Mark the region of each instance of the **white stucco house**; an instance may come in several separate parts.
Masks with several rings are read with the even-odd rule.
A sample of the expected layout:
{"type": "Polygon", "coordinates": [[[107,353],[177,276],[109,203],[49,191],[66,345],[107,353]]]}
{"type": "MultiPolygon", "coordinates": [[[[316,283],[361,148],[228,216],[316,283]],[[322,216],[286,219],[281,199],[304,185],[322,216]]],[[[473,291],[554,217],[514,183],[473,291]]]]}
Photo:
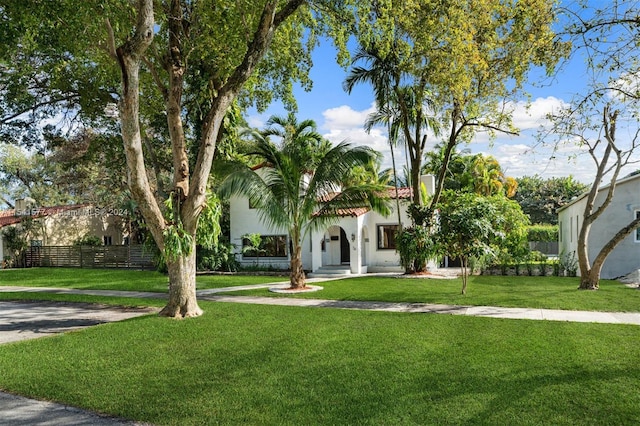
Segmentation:
{"type": "MultiPolygon", "coordinates": [[[[396,251],[395,234],[398,228],[398,219],[395,200],[395,189],[389,189],[392,211],[388,218],[366,208],[343,209],[334,224],[307,237],[303,243],[302,267],[307,271],[319,273],[339,270],[342,273],[363,274],[368,272],[391,271],[401,271],[399,256],[396,251]]],[[[230,236],[237,259],[243,266],[256,265],[270,265],[276,268],[287,269],[290,265],[290,247],[289,238],[285,230],[272,229],[261,222],[259,212],[251,207],[247,198],[233,195],[230,199],[230,236]],[[247,242],[242,235],[256,233],[262,235],[264,252],[259,257],[243,255],[242,249],[247,242]]],[[[411,196],[411,188],[398,188],[402,226],[409,226],[410,220],[407,211],[411,196]]],[[[433,193],[435,184],[434,176],[427,175],[420,177],[429,195],[433,193]]]]}
{"type": "MultiPolygon", "coordinates": [[[[612,202],[602,215],[592,224],[588,240],[588,248],[589,258],[592,260],[613,235],[632,220],[640,216],[640,173],[618,180],[612,202]]],[[[601,277],[605,279],[612,279],[621,277],[640,269],[640,228],[623,240],[611,253],[606,260],[602,269],[601,277]]],[[[559,250],[561,255],[576,255],[577,243],[580,227],[583,223],[584,211],[587,200],[586,192],[558,210],[559,238],[559,250]]],[[[596,208],[602,203],[610,186],[606,185],[600,188],[595,203],[596,208]]]]}

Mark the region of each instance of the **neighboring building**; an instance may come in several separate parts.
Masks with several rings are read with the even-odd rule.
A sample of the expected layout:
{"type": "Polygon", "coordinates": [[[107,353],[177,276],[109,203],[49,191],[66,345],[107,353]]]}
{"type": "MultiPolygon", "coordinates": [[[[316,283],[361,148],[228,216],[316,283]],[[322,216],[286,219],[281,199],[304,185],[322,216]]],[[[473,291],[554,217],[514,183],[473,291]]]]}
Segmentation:
{"type": "MultiPolygon", "coordinates": [[[[598,219],[592,224],[588,240],[588,254],[591,261],[597,254],[618,230],[640,215],[640,175],[632,175],[619,180],[616,186],[612,202],[598,219]]],[[[603,265],[601,277],[605,279],[612,279],[621,277],[640,269],[640,229],[638,229],[626,238],[612,251],[603,265]]],[[[583,222],[584,211],[587,200],[587,192],[558,210],[559,238],[560,255],[576,256],[578,235],[583,222]]],[[[610,185],[600,187],[595,203],[595,208],[602,204],[610,185]]]]}
{"type": "Polygon", "coordinates": [[[90,205],[69,205],[49,207],[36,207],[34,201],[26,198],[25,200],[17,200],[15,209],[0,211],[0,262],[10,255],[3,239],[3,231],[10,227],[17,227],[22,230],[26,229],[24,221],[30,221],[29,230],[25,235],[29,246],[70,246],[78,239],[87,236],[95,236],[101,239],[104,245],[120,245],[125,243],[125,219],[115,213],[120,212],[97,209],[90,205]]]}
{"type": "MultiPolygon", "coordinates": [[[[392,199],[392,212],[387,218],[366,208],[342,209],[334,225],[314,233],[303,242],[303,251],[302,260],[304,269],[313,272],[322,272],[321,268],[339,267],[356,274],[381,271],[401,271],[399,256],[396,251],[395,234],[398,229],[398,216],[396,212],[395,189],[389,189],[389,194],[392,199]]],[[[269,228],[262,223],[258,211],[250,207],[248,199],[235,196],[230,199],[230,237],[238,260],[245,266],[259,264],[285,269],[290,267],[290,246],[287,231],[269,228]],[[243,235],[258,232],[266,242],[262,244],[265,251],[259,258],[242,254],[242,249],[247,243],[243,235]]],[[[406,209],[410,205],[411,188],[398,188],[403,227],[411,223],[406,209]]],[[[420,177],[429,195],[433,193],[435,184],[434,177],[430,175],[420,177]]]]}

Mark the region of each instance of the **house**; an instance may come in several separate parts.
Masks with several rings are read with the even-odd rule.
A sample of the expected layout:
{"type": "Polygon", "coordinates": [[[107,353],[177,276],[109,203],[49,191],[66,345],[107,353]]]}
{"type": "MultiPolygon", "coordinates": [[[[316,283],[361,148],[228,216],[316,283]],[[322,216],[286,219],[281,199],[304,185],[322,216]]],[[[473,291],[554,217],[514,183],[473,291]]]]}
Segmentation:
{"type": "Polygon", "coordinates": [[[12,256],[3,235],[5,231],[12,227],[21,231],[29,246],[71,246],[77,239],[87,236],[94,236],[100,238],[104,245],[119,245],[125,243],[125,234],[126,224],[124,218],[119,215],[117,209],[99,209],[87,204],[46,207],[36,207],[35,202],[30,199],[16,200],[16,209],[0,211],[0,262],[12,256]]]}
{"type": "MultiPolygon", "coordinates": [[[[640,215],[640,173],[618,180],[611,203],[600,217],[592,224],[588,240],[588,256],[592,261],[601,249],[618,230],[640,215]]],[[[559,238],[559,250],[561,256],[576,256],[578,235],[583,222],[584,212],[588,194],[586,192],[558,210],[559,238]]],[[[640,228],[623,240],[610,254],[604,264],[600,276],[605,279],[612,279],[621,277],[640,269],[640,228]]],[[[610,185],[599,188],[594,207],[600,206],[605,198],[610,185]]]]}
{"type": "MultiPolygon", "coordinates": [[[[395,234],[399,227],[395,199],[395,189],[391,188],[388,193],[392,199],[392,212],[387,218],[366,208],[353,208],[341,210],[335,223],[323,230],[315,232],[303,241],[302,263],[305,270],[317,273],[333,270],[355,274],[385,271],[401,271],[399,255],[396,251],[395,234]]],[[[280,269],[287,269],[290,265],[290,247],[289,238],[285,230],[272,229],[262,223],[258,211],[250,206],[248,198],[233,195],[230,199],[230,236],[237,259],[243,266],[259,264],[263,266],[268,265],[280,269]],[[249,242],[242,236],[254,233],[262,235],[262,251],[259,258],[254,255],[243,254],[243,249],[249,242]]],[[[398,188],[402,226],[408,226],[411,222],[406,209],[411,201],[411,188],[398,188]]],[[[420,178],[428,193],[432,195],[435,185],[434,175],[425,175],[420,178]]]]}

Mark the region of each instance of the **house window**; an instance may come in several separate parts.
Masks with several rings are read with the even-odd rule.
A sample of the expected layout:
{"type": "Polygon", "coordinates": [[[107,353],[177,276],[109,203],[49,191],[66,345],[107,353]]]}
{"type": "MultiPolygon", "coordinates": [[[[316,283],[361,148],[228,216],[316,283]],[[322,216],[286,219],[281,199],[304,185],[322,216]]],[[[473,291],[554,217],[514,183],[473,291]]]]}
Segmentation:
{"type": "Polygon", "coordinates": [[[377,245],[378,249],[396,249],[396,235],[399,229],[398,225],[377,225],[378,244],[377,245]]]}
{"type": "Polygon", "coordinates": [[[563,236],[562,231],[563,230],[562,221],[559,221],[558,225],[559,227],[559,233],[558,231],[559,239],[560,244],[563,240],[563,236]]]}
{"type": "MultiPolygon", "coordinates": [[[[640,242],[640,228],[636,228],[635,233],[635,242],[640,242]]],[[[635,213],[635,217],[636,219],[640,218],[640,210],[636,210],[635,213]]]]}
{"type": "Polygon", "coordinates": [[[30,243],[31,247],[42,247],[43,245],[43,241],[41,240],[31,240],[30,243]]]}
{"type": "Polygon", "coordinates": [[[262,257],[287,257],[287,235],[272,235],[270,236],[261,236],[261,241],[257,250],[255,249],[244,250],[245,247],[250,247],[251,243],[248,238],[243,238],[243,258],[262,257]]]}
{"type": "Polygon", "coordinates": [[[109,246],[112,245],[112,237],[110,236],[103,236],[103,243],[105,246],[109,246]]]}

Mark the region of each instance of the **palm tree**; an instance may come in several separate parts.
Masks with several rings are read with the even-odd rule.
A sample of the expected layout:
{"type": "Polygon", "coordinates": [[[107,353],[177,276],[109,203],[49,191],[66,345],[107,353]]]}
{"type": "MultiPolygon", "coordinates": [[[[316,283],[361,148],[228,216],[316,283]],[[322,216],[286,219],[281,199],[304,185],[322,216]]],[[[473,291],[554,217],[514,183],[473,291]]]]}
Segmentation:
{"type": "Polygon", "coordinates": [[[398,113],[393,107],[394,88],[399,84],[400,76],[398,68],[398,58],[390,53],[383,57],[375,47],[367,49],[360,47],[356,52],[352,61],[353,66],[359,62],[365,62],[370,67],[354,66],[342,85],[349,95],[357,83],[370,83],[373,87],[377,107],[377,111],[371,114],[365,125],[365,130],[369,133],[374,125],[382,123],[386,124],[392,163],[392,167],[396,197],[396,208],[398,219],[398,226],[402,228],[398,191],[398,179],[394,148],[396,146],[399,128],[398,123],[394,118],[398,113]]]}
{"type": "Polygon", "coordinates": [[[341,189],[340,184],[346,181],[354,167],[364,167],[378,155],[375,151],[363,146],[354,147],[344,142],[332,147],[315,130],[315,122],[308,120],[298,123],[293,115],[286,118],[274,117],[268,121],[270,125],[279,125],[282,129],[270,128],[264,132],[252,132],[254,146],[250,153],[261,163],[258,169],[239,164],[222,184],[220,191],[222,196],[237,194],[246,196],[259,212],[262,220],[268,227],[287,230],[292,245],[290,282],[292,289],[305,288],[305,278],[301,259],[303,239],[313,231],[321,229],[337,221],[339,209],[351,207],[368,207],[385,215],[390,214],[385,198],[378,196],[384,188],[380,185],[366,183],[341,189]],[[281,136],[281,142],[277,145],[269,140],[269,135],[281,136]]]}

